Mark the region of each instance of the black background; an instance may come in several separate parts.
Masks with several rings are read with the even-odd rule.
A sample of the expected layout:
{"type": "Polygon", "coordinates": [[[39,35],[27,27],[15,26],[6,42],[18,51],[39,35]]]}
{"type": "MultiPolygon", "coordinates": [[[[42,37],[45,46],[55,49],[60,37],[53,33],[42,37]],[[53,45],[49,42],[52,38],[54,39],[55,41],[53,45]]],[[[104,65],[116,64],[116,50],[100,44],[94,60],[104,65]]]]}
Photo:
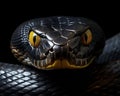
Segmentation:
{"type": "Polygon", "coordinates": [[[96,2],[92,2],[84,1],[86,2],[77,1],[79,2],[73,1],[53,1],[55,2],[47,1],[42,2],[44,1],[35,2],[35,1],[26,3],[22,1],[19,1],[15,2],[10,2],[1,3],[0,14],[1,18],[0,16],[0,62],[17,63],[19,62],[13,57],[13,56],[10,49],[10,42],[11,36],[14,31],[18,25],[27,20],[35,18],[51,16],[70,16],[85,17],[91,19],[95,21],[101,26],[105,33],[107,39],[108,38],[109,38],[116,34],[120,32],[120,14],[119,16],[120,9],[118,4],[117,6],[117,2],[110,2],[110,1],[105,3],[105,2],[98,1],[96,2]]]}

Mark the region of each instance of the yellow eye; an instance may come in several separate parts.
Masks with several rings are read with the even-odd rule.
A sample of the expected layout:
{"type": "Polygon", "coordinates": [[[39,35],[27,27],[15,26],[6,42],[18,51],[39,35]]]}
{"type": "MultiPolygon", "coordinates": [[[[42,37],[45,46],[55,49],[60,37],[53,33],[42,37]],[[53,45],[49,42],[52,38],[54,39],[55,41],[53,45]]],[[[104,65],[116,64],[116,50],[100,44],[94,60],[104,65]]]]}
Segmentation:
{"type": "Polygon", "coordinates": [[[87,29],[85,33],[82,34],[81,39],[81,40],[84,45],[89,45],[91,43],[92,39],[92,33],[90,29],[87,29]]]}
{"type": "Polygon", "coordinates": [[[41,38],[40,39],[40,35],[39,37],[36,33],[33,32],[35,31],[30,31],[29,36],[29,41],[31,45],[32,46],[36,48],[39,46],[41,38]]]}

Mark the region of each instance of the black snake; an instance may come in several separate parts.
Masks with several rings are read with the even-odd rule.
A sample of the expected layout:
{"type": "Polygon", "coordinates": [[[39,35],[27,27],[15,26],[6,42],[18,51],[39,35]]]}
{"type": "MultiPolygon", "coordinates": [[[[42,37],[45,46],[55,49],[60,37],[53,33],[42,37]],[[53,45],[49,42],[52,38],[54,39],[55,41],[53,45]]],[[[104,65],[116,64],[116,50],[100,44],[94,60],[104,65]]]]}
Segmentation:
{"type": "Polygon", "coordinates": [[[105,41],[104,33],[98,24],[88,19],[80,17],[59,17],[51,17],[45,18],[35,19],[25,22],[18,27],[13,34],[11,40],[11,48],[14,55],[18,60],[26,65],[18,64],[12,64],[0,63],[0,95],[3,96],[7,95],[12,96],[30,96],[34,95],[39,96],[79,96],[89,96],[93,95],[102,96],[100,95],[107,96],[114,96],[120,94],[120,53],[120,33],[110,39],[105,41]]]}

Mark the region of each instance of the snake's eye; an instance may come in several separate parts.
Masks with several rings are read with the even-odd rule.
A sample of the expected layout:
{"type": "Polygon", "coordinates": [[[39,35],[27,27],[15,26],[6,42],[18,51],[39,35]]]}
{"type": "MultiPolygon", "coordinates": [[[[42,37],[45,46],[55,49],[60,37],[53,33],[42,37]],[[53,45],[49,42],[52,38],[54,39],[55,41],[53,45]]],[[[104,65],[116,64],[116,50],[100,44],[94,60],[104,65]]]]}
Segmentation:
{"type": "Polygon", "coordinates": [[[29,38],[29,42],[31,45],[32,46],[36,48],[39,46],[41,38],[40,39],[40,35],[39,37],[36,33],[33,32],[35,31],[30,31],[29,36],[28,40],[29,38]]]}
{"type": "Polygon", "coordinates": [[[89,45],[91,43],[92,39],[92,33],[90,29],[88,29],[82,34],[81,38],[82,44],[87,45],[89,45]]]}

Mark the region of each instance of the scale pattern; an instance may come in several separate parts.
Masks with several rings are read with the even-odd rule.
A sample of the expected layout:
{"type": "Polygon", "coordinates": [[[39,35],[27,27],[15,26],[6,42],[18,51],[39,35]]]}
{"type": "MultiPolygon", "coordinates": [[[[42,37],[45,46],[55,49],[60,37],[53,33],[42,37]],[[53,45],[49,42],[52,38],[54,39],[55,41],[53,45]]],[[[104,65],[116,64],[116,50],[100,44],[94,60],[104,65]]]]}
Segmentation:
{"type": "Polygon", "coordinates": [[[87,68],[80,70],[51,70],[53,71],[37,70],[37,69],[30,66],[23,65],[19,64],[0,63],[0,96],[34,96],[32,95],[41,96],[95,96],[93,95],[102,96],[119,96],[120,94],[120,46],[120,33],[105,42],[107,43],[106,44],[103,52],[100,56],[96,63],[98,63],[97,66],[91,66],[87,68]]]}

